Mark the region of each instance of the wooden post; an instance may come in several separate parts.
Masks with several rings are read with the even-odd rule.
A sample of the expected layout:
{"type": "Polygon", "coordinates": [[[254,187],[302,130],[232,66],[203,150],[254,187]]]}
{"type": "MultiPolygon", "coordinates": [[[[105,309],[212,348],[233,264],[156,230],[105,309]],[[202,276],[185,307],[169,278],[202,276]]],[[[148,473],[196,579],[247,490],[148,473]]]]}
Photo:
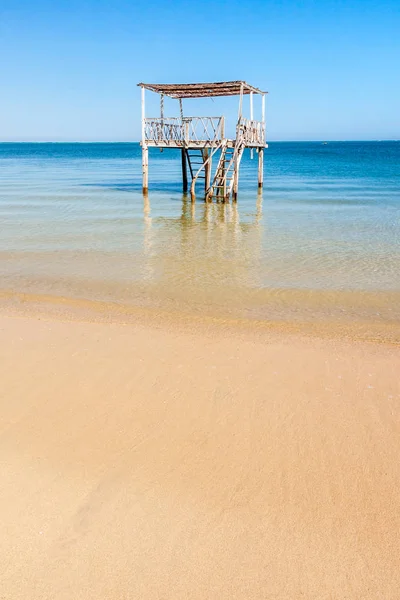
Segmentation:
{"type": "Polygon", "coordinates": [[[146,144],[145,133],[145,89],[146,88],[142,87],[141,96],[142,123],[142,173],[143,179],[142,188],[143,194],[148,194],[148,148],[146,144]]]}
{"type": "MultiPolygon", "coordinates": [[[[236,157],[234,167],[233,182],[232,197],[232,201],[235,202],[237,201],[238,186],[239,174],[239,164],[236,157]]],[[[240,91],[239,105],[238,118],[238,122],[236,130],[236,139],[235,143],[237,143],[239,132],[240,125],[242,117],[243,95],[243,84],[241,84],[240,91]]]]}
{"type": "Polygon", "coordinates": [[[221,142],[225,137],[225,118],[223,115],[220,120],[220,124],[221,138],[221,142]]]}
{"type": "Polygon", "coordinates": [[[181,152],[182,173],[183,189],[183,193],[187,193],[188,189],[187,165],[186,150],[187,149],[183,148],[182,147],[181,152]]]}
{"type": "MultiPolygon", "coordinates": [[[[160,96],[160,117],[161,133],[162,139],[164,136],[164,95],[163,92],[160,96]]],[[[161,149],[161,153],[163,151],[162,147],[161,149]]]]}
{"type": "Polygon", "coordinates": [[[225,152],[223,158],[222,167],[223,187],[221,191],[222,193],[222,200],[224,203],[229,202],[229,198],[227,195],[227,170],[226,153],[226,149],[225,147],[225,152]]]}
{"type": "Polygon", "coordinates": [[[191,119],[188,117],[182,117],[182,125],[183,137],[183,141],[186,147],[190,146],[189,145],[190,135],[190,129],[191,119]]]}
{"type": "MultiPolygon", "coordinates": [[[[253,105],[253,92],[251,91],[249,95],[250,95],[250,122],[251,120],[250,128],[253,133],[253,120],[254,116],[253,105]]],[[[253,149],[252,147],[250,151],[251,159],[252,161],[253,159],[253,149]]]]}
{"type": "Polygon", "coordinates": [[[266,141],[265,136],[265,98],[265,94],[263,94],[262,97],[262,119],[263,137],[263,143],[265,144],[266,141]]]}
{"type": "Polygon", "coordinates": [[[238,123],[240,122],[242,115],[243,94],[243,84],[241,84],[239,102],[238,119],[238,123]]]}
{"type": "Polygon", "coordinates": [[[236,157],[234,167],[233,182],[232,197],[232,201],[235,202],[237,201],[238,190],[239,172],[239,166],[237,158],[236,157]]]}
{"type": "MultiPolygon", "coordinates": [[[[263,187],[263,175],[264,153],[264,148],[259,148],[258,159],[258,187],[259,189],[263,187]]],[[[262,139],[264,145],[266,141],[265,136],[265,93],[262,96],[262,139]]]]}
{"type": "Polygon", "coordinates": [[[258,188],[262,188],[263,186],[263,164],[264,148],[259,148],[258,153],[258,188]]]}
{"type": "Polygon", "coordinates": [[[211,184],[211,158],[208,162],[209,155],[209,151],[208,148],[204,148],[203,151],[203,162],[206,163],[204,167],[205,175],[205,191],[206,193],[211,184]]]}
{"type": "Polygon", "coordinates": [[[225,203],[229,203],[229,194],[227,193],[226,178],[226,169],[224,172],[224,180],[222,192],[223,192],[223,202],[225,203]]]}
{"type": "Polygon", "coordinates": [[[147,194],[148,192],[148,147],[143,145],[142,148],[142,167],[143,179],[142,188],[143,194],[147,194]]]}
{"type": "Polygon", "coordinates": [[[262,202],[263,200],[262,189],[260,188],[257,193],[256,211],[255,222],[257,224],[259,223],[262,217],[262,202]]]}
{"type": "Polygon", "coordinates": [[[192,182],[190,190],[191,201],[194,202],[195,200],[195,188],[193,180],[192,181],[192,182]]]}

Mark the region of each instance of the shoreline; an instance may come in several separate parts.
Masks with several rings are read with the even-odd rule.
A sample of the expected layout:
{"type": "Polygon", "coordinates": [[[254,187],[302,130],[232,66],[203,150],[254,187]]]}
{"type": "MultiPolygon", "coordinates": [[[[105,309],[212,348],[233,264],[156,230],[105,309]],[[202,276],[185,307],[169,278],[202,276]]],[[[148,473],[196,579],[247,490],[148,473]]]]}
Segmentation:
{"type": "Polygon", "coordinates": [[[344,340],[386,344],[396,346],[400,346],[400,323],[396,318],[391,321],[358,319],[316,318],[309,320],[302,318],[278,318],[264,319],[233,315],[228,311],[224,314],[209,314],[196,311],[189,312],[178,308],[174,309],[136,304],[129,304],[71,296],[66,297],[56,294],[46,294],[0,289],[0,314],[12,316],[53,318],[61,320],[100,323],[133,324],[144,323],[149,326],[160,326],[166,323],[189,331],[193,330],[213,328],[233,331],[238,330],[258,335],[269,333],[275,335],[298,335],[315,338],[344,340]]]}
{"type": "Polygon", "coordinates": [[[89,322],[47,312],[9,316],[0,308],[0,371],[1,381],[0,473],[2,522],[0,526],[0,586],[6,597],[68,600],[75,596],[85,600],[138,598],[250,600],[262,597],[348,600],[396,599],[400,582],[397,565],[400,491],[400,437],[398,368],[400,351],[391,345],[239,327],[191,324],[165,319],[136,318],[132,323],[89,322]]]}

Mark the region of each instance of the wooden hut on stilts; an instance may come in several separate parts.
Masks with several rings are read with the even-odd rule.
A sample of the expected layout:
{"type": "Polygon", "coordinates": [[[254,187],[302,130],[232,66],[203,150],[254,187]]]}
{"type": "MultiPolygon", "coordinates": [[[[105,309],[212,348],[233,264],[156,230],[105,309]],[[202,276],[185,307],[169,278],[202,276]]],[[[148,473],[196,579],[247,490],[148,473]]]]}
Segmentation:
{"type": "Polygon", "coordinates": [[[148,147],[167,148],[179,148],[181,152],[183,191],[187,193],[190,179],[190,192],[193,202],[196,196],[196,184],[203,181],[205,201],[214,200],[228,202],[230,198],[237,201],[240,162],[245,148],[255,149],[258,154],[258,188],[263,187],[263,155],[266,147],[265,116],[265,97],[266,93],[243,81],[231,81],[229,82],[178,84],[153,84],[139,83],[142,94],[142,141],[143,193],[148,193],[148,147]],[[208,116],[185,116],[183,110],[183,99],[198,98],[207,98],[239,95],[238,115],[235,139],[228,139],[225,135],[225,116],[212,117],[208,116]],[[145,117],[145,89],[160,94],[160,117],[145,117]],[[170,117],[164,116],[164,95],[179,100],[179,116],[170,117]],[[261,95],[261,120],[254,120],[254,95],[261,95]],[[249,96],[249,117],[244,117],[244,107],[243,96],[249,96]],[[213,159],[216,159],[216,169],[212,169],[213,159]]]}

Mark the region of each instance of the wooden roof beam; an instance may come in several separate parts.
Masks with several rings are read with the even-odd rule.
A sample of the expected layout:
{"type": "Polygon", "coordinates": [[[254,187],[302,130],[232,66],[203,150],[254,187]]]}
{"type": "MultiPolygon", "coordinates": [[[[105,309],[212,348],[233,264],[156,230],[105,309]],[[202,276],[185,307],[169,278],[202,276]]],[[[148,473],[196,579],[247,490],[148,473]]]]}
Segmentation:
{"type": "Polygon", "coordinates": [[[221,96],[239,95],[242,93],[247,95],[253,92],[262,95],[266,93],[244,81],[231,81],[227,82],[200,83],[180,84],[153,84],[139,83],[138,86],[147,89],[156,93],[163,94],[176,99],[185,98],[195,98],[221,96]]]}

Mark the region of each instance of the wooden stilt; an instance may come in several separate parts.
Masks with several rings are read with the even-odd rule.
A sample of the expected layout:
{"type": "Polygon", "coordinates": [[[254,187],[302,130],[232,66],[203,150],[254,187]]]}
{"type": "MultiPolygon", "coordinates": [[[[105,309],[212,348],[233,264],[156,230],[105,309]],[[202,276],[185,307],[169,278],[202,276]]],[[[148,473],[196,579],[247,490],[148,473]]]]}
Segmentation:
{"type": "Polygon", "coordinates": [[[264,149],[260,148],[258,152],[258,188],[262,188],[263,186],[263,163],[264,149]]]}
{"type": "Polygon", "coordinates": [[[234,169],[233,182],[232,197],[232,201],[235,202],[237,201],[238,188],[239,172],[239,165],[237,160],[235,160],[234,169]]]}
{"type": "Polygon", "coordinates": [[[187,194],[188,188],[187,165],[186,150],[187,149],[182,149],[181,152],[182,173],[183,188],[183,192],[187,194]]]}
{"type": "Polygon", "coordinates": [[[242,116],[243,97],[243,84],[241,84],[240,87],[239,107],[238,112],[238,123],[240,123],[242,116]]]}
{"type": "Polygon", "coordinates": [[[142,173],[143,181],[142,186],[143,194],[148,194],[148,148],[146,144],[145,127],[145,89],[142,85],[141,94],[141,101],[142,123],[142,173]]]}
{"type": "Polygon", "coordinates": [[[265,94],[263,94],[262,97],[262,124],[265,129],[265,94]]]}
{"type": "Polygon", "coordinates": [[[148,147],[144,145],[142,147],[142,166],[143,182],[142,186],[143,194],[147,194],[148,192],[148,147]]]}
{"type": "MultiPolygon", "coordinates": [[[[205,192],[207,192],[210,186],[211,182],[211,158],[204,167],[205,175],[205,192]]],[[[204,147],[203,152],[203,161],[205,164],[209,157],[209,149],[204,147]]]]}
{"type": "Polygon", "coordinates": [[[224,161],[223,166],[223,186],[222,190],[223,202],[225,203],[229,202],[229,194],[227,194],[227,183],[226,179],[227,175],[226,163],[224,161]]]}
{"type": "Polygon", "coordinates": [[[262,188],[259,188],[257,193],[256,212],[255,222],[258,223],[262,217],[262,203],[263,199],[262,188]]]}

